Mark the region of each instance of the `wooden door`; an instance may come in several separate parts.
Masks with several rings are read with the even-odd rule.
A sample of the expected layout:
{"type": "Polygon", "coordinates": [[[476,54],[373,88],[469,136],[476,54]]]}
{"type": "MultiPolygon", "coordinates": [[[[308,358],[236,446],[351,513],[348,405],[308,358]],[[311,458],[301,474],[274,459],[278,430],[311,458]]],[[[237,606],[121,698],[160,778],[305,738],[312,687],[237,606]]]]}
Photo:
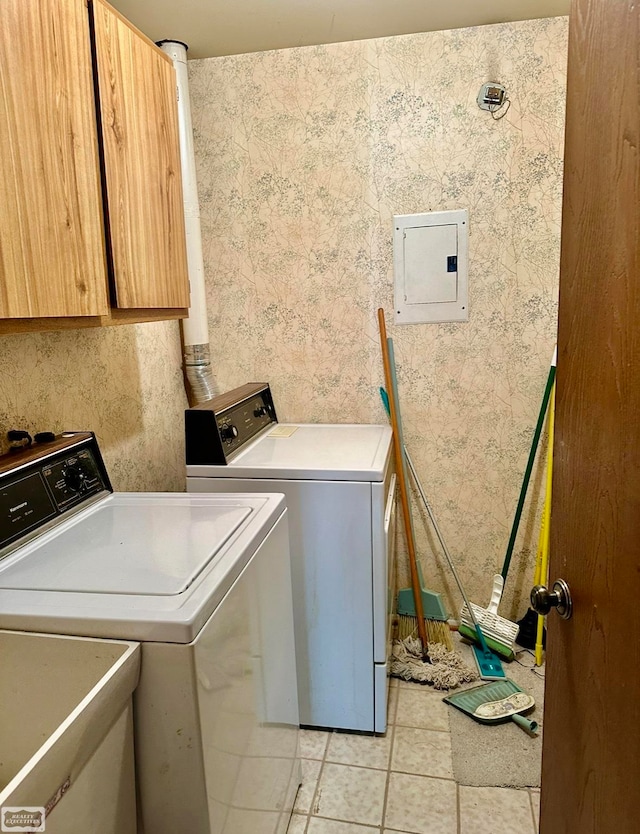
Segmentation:
{"type": "Polygon", "coordinates": [[[114,301],[119,308],[187,308],[189,299],[178,133],[175,72],[170,58],[103,0],[93,0],[99,97],[106,183],[107,224],[112,262],[114,301]]]}
{"type": "Polygon", "coordinates": [[[552,612],[548,619],[547,685],[544,723],[541,834],[629,834],[640,830],[637,805],[640,787],[640,523],[640,6],[633,0],[574,0],[570,18],[568,85],[558,347],[556,431],[554,457],[550,579],[564,578],[572,589],[574,617],[565,622],[552,612]]]}
{"type": "Polygon", "coordinates": [[[86,5],[78,0],[2,0],[0,7],[0,319],[11,318],[102,315],[108,311],[107,280],[103,231],[102,205],[89,31],[86,5]]]}

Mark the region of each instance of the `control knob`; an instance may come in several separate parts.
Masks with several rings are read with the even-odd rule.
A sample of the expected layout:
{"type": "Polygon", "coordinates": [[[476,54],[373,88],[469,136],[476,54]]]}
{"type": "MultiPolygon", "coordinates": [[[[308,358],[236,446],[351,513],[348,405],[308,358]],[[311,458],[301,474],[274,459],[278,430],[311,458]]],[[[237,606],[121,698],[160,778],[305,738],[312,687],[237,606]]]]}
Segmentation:
{"type": "Polygon", "coordinates": [[[87,482],[86,484],[87,472],[81,465],[68,465],[62,472],[62,477],[66,487],[74,492],[84,492],[87,488],[87,482]]]}
{"type": "Polygon", "coordinates": [[[230,441],[238,437],[238,430],[233,424],[227,424],[220,427],[220,435],[223,441],[230,441]]]}
{"type": "Polygon", "coordinates": [[[268,408],[264,405],[258,405],[254,411],[254,415],[256,418],[267,415],[268,413],[268,408]]]}

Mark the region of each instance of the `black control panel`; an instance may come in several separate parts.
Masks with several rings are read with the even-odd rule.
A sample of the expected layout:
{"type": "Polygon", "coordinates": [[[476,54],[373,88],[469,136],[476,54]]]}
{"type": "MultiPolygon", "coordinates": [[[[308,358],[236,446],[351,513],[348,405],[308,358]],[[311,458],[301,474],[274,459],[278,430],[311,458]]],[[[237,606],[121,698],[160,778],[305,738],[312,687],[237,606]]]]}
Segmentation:
{"type": "Polygon", "coordinates": [[[84,447],[75,455],[61,459],[42,469],[42,474],[59,512],[63,512],[67,507],[75,505],[85,497],[95,494],[103,489],[104,484],[93,455],[90,449],[84,447]]]}
{"type": "Polygon", "coordinates": [[[272,424],[278,422],[270,389],[268,383],[249,383],[210,400],[185,412],[186,461],[188,465],[225,465],[242,447],[272,424]]]}
{"type": "Polygon", "coordinates": [[[18,453],[0,457],[0,557],[6,554],[8,547],[32,535],[40,529],[100,494],[113,491],[95,437],[92,433],[74,433],[56,437],[51,441],[18,453]]]}

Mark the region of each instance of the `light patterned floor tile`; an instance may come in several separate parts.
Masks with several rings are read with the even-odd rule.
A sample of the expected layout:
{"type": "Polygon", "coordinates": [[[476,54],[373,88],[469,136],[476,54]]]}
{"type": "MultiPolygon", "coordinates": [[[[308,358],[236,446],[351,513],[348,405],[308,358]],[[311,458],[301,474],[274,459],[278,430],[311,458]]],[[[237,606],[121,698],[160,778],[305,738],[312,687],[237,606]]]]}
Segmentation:
{"type": "Polygon", "coordinates": [[[536,831],[539,827],[540,813],[540,790],[531,789],[530,792],[536,831]]]}
{"type": "Polygon", "coordinates": [[[305,834],[308,816],[294,813],[292,816],[287,829],[287,834],[305,834]]]}
{"type": "MultiPolygon", "coordinates": [[[[384,822],[387,830],[405,832],[412,834],[457,834],[457,812],[456,785],[453,781],[391,772],[390,777],[386,812],[384,822]]],[[[479,829],[473,834],[484,834],[484,829],[479,829]]],[[[493,833],[492,829],[487,829],[486,834],[493,833]]]]}
{"type": "Polygon", "coordinates": [[[367,826],[351,823],[347,823],[338,821],[312,817],[309,822],[309,827],[306,834],[378,834],[380,828],[367,826]]]}
{"type": "Polygon", "coordinates": [[[310,809],[318,779],[322,762],[313,760],[302,759],[302,782],[295,801],[294,810],[300,813],[308,813],[310,809]]]}
{"type": "Polygon", "coordinates": [[[388,769],[391,747],[391,731],[384,736],[365,736],[343,733],[334,733],[330,740],[326,756],[327,761],[351,765],[385,770],[388,769]]]}
{"type": "Polygon", "coordinates": [[[369,736],[317,730],[303,730],[300,737],[303,754],[303,782],[287,834],[440,834],[507,834],[536,834],[539,815],[539,791],[458,786],[453,782],[448,707],[442,702],[443,692],[393,679],[389,691],[389,730],[386,736],[369,736]],[[389,781],[386,811],[382,820],[387,777],[389,781]],[[458,828],[458,797],[460,818],[458,828]]]}
{"type": "Polygon", "coordinates": [[[487,831],[493,834],[535,834],[535,830],[528,791],[504,788],[459,786],[460,808],[460,834],[476,834],[487,831]]]}
{"type": "Polygon", "coordinates": [[[326,731],[309,729],[302,729],[299,736],[300,742],[301,757],[308,759],[323,759],[331,733],[326,731]]]}
{"type": "Polygon", "coordinates": [[[414,686],[412,689],[403,687],[398,690],[398,705],[395,724],[400,725],[448,732],[450,729],[448,713],[449,708],[442,700],[445,693],[427,690],[423,687],[414,686]]]}
{"type": "Polygon", "coordinates": [[[315,815],[343,821],[360,823],[377,827],[381,824],[387,775],[385,771],[354,767],[326,762],[322,772],[312,812],[315,815]]]}
{"type": "Polygon", "coordinates": [[[391,685],[388,691],[388,698],[387,719],[388,725],[393,725],[396,721],[397,708],[399,691],[398,687],[391,685]]]}
{"type": "Polygon", "coordinates": [[[432,776],[453,779],[453,773],[451,741],[450,733],[407,727],[397,726],[395,730],[391,763],[391,770],[419,775],[432,776]]]}

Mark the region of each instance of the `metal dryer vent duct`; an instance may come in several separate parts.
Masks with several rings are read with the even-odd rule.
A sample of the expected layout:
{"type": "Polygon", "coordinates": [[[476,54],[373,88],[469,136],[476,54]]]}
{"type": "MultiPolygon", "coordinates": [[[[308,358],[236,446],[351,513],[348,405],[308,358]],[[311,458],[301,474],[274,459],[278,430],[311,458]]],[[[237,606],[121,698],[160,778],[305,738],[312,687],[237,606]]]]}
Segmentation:
{"type": "Polygon", "coordinates": [[[172,59],[176,74],[178,97],[179,136],[188,268],[191,304],[188,318],[181,321],[184,352],[183,356],[188,398],[191,405],[196,405],[214,397],[218,392],[212,373],[209,341],[199,205],[197,187],[187,65],[187,46],[180,41],[164,40],[157,44],[172,59]]]}

